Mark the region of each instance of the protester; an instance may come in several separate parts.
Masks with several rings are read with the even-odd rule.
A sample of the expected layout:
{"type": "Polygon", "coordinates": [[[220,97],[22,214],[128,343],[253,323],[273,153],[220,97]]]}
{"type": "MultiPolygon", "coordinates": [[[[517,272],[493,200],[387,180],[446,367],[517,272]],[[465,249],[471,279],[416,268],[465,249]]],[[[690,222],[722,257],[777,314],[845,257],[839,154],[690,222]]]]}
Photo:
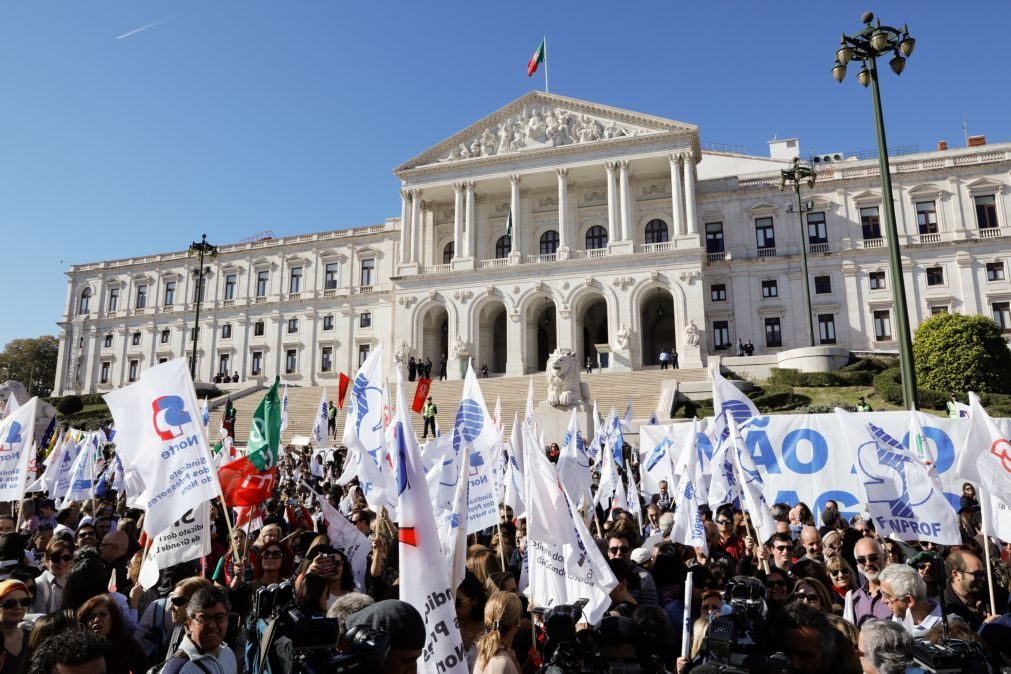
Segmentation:
{"type": "Polygon", "coordinates": [[[108,594],[102,594],[88,600],[77,610],[77,617],[81,625],[108,640],[112,646],[106,657],[107,674],[125,674],[146,671],[148,659],[140,645],[133,637],[125,631],[121,615],[116,604],[108,594]]]}
{"type": "Polygon", "coordinates": [[[478,652],[474,674],[520,674],[520,666],[512,649],[512,644],[519,630],[522,606],[518,597],[514,593],[498,592],[491,596],[485,606],[484,615],[485,634],[477,641],[478,652]]]}
{"type": "Polygon", "coordinates": [[[218,588],[205,588],[196,591],[187,606],[186,633],[179,646],[179,650],[170,658],[162,670],[162,674],[205,674],[209,671],[224,674],[234,674],[238,671],[234,652],[224,642],[224,636],[228,623],[228,609],[224,594],[218,588]]]}
{"type": "Polygon", "coordinates": [[[15,674],[18,670],[27,645],[29,632],[21,627],[21,623],[32,601],[27,587],[21,581],[13,580],[6,580],[0,583],[0,632],[3,636],[2,653],[0,653],[0,674],[15,674]]]}
{"type": "Polygon", "coordinates": [[[858,648],[861,655],[861,662],[865,674],[904,674],[912,663],[912,637],[897,623],[879,619],[869,619],[861,629],[858,648]]]}
{"type": "Polygon", "coordinates": [[[102,637],[89,631],[78,629],[72,629],[61,633],[43,642],[33,654],[28,674],[107,674],[106,659],[111,647],[110,643],[102,637]]]}

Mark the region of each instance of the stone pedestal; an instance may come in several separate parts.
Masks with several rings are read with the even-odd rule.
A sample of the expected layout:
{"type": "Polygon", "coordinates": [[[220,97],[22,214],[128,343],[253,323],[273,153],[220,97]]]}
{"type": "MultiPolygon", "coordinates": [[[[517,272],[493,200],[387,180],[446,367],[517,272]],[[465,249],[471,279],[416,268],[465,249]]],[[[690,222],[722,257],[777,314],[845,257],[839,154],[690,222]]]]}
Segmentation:
{"type": "Polygon", "coordinates": [[[679,368],[703,368],[706,364],[701,351],[700,346],[693,346],[685,345],[678,348],[679,362],[679,368]]]}
{"type": "Polygon", "coordinates": [[[470,356],[469,352],[459,351],[457,354],[459,369],[459,379],[465,379],[466,377],[470,356]]]}
{"type": "MultiPolygon", "coordinates": [[[[557,442],[560,446],[567,430],[573,409],[576,409],[577,422],[584,439],[588,444],[592,439],[594,429],[592,417],[593,401],[585,401],[575,406],[553,406],[543,400],[535,406],[533,416],[543,433],[545,443],[549,445],[553,442],[557,442]]],[[[583,384],[584,398],[588,398],[588,387],[583,384]]]]}

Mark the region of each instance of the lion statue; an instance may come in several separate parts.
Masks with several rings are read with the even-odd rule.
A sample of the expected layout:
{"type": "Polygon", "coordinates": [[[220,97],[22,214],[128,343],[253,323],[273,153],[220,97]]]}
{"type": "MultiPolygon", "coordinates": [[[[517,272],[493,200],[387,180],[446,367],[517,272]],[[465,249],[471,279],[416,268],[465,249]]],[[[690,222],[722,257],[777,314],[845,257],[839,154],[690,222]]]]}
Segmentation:
{"type": "MultiPolygon", "coordinates": [[[[36,442],[40,441],[52,419],[56,417],[57,411],[51,404],[40,400],[37,405],[36,412],[34,438],[36,442]]],[[[9,380],[0,385],[0,413],[4,410],[11,393],[16,399],[21,405],[29,401],[29,396],[25,387],[20,381],[9,380]]]]}
{"type": "Polygon", "coordinates": [[[581,369],[573,351],[568,349],[557,349],[548,357],[546,374],[547,378],[547,402],[554,406],[573,406],[581,402],[581,384],[580,375],[581,369]]]}

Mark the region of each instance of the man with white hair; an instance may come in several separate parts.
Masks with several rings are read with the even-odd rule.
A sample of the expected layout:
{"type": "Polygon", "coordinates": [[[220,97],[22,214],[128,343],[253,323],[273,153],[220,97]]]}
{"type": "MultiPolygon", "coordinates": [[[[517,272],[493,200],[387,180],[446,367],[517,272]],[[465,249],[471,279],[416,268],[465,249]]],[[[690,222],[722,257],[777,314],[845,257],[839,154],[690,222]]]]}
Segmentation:
{"type": "Polygon", "coordinates": [[[903,564],[893,564],[885,568],[880,575],[880,594],[892,612],[893,620],[903,625],[915,639],[923,638],[930,629],[941,620],[941,613],[939,604],[928,598],[926,584],[913,568],[903,564]]]}
{"type": "Polygon", "coordinates": [[[866,622],[861,629],[858,641],[858,650],[864,674],[904,674],[913,661],[912,656],[913,639],[901,625],[887,620],[871,619],[866,622]]]}

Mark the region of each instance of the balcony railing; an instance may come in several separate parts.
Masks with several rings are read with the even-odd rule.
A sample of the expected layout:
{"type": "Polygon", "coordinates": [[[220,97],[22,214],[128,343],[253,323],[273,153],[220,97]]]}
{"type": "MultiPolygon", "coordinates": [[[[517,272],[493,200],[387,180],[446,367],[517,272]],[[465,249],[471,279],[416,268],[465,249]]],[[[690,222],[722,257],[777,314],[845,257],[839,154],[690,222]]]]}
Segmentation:
{"type": "Polygon", "coordinates": [[[439,265],[431,265],[422,267],[421,274],[437,274],[446,273],[451,271],[451,264],[441,264],[439,265]]]}
{"type": "Polygon", "coordinates": [[[1001,232],[1000,228],[995,227],[993,228],[989,228],[979,229],[979,237],[984,239],[991,238],[996,238],[1001,236],[1001,232]]]}
{"type": "Polygon", "coordinates": [[[718,252],[707,252],[706,256],[709,263],[720,262],[726,261],[727,252],[723,251],[718,252]]]}
{"type": "Polygon", "coordinates": [[[230,307],[234,306],[236,300],[232,299],[225,299],[223,300],[222,301],[222,306],[225,307],[230,307]]]}
{"type": "Polygon", "coordinates": [[[810,243],[808,249],[809,253],[830,253],[830,244],[826,242],[824,243],[810,243]]]}
{"type": "Polygon", "coordinates": [[[301,297],[301,293],[299,292],[293,292],[288,294],[288,298],[287,296],[288,301],[300,301],[301,297]]]}
{"type": "Polygon", "coordinates": [[[479,260],[479,268],[496,268],[508,266],[509,262],[509,258],[495,258],[491,259],[479,260]]]}
{"type": "Polygon", "coordinates": [[[761,258],[776,257],[776,247],[757,248],[757,257],[761,258]]]}
{"type": "Polygon", "coordinates": [[[640,251],[644,253],[653,253],[668,252],[674,250],[674,242],[660,242],[658,243],[642,244],[640,251]]]}
{"type": "Polygon", "coordinates": [[[254,298],[254,303],[259,304],[268,302],[267,301],[267,297],[265,296],[258,296],[254,298]]]}
{"type": "Polygon", "coordinates": [[[530,255],[527,259],[528,262],[535,263],[556,262],[558,259],[558,253],[547,253],[549,254],[530,255]]]}
{"type": "Polygon", "coordinates": [[[607,248],[596,248],[598,249],[578,250],[574,251],[572,257],[576,259],[593,259],[606,257],[607,253],[607,248]]]}
{"type": "Polygon", "coordinates": [[[331,298],[337,295],[337,288],[328,288],[323,291],[323,298],[331,298]]]}
{"type": "Polygon", "coordinates": [[[867,249],[882,248],[886,246],[884,238],[875,238],[873,239],[864,239],[861,243],[861,247],[867,249]]]}
{"type": "Polygon", "coordinates": [[[940,233],[926,233],[918,235],[918,243],[924,244],[927,243],[936,243],[940,241],[941,237],[940,233]]]}

